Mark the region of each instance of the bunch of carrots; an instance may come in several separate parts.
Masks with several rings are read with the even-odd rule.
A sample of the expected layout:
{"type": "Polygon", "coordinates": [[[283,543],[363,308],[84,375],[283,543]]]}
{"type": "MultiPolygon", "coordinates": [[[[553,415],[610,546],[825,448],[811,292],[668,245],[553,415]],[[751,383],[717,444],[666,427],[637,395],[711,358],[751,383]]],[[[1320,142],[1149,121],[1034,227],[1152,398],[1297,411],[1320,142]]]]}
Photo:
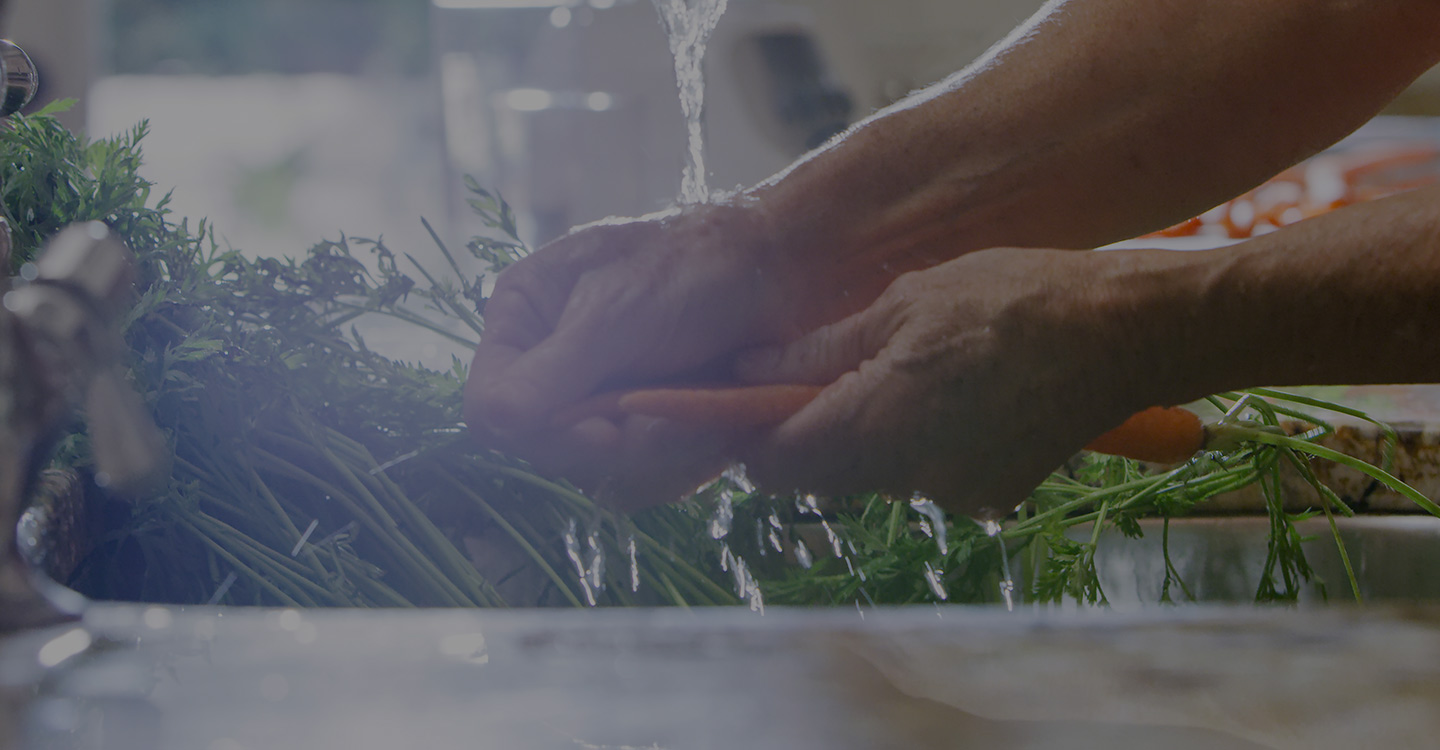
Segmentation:
{"type": "MultiPolygon", "coordinates": [[[[780,423],[812,401],[822,390],[821,386],[781,384],[743,387],[713,388],[660,388],[629,391],[618,396],[615,403],[621,413],[665,418],[682,422],[739,428],[768,426],[780,423]]],[[[1197,414],[1181,407],[1152,407],[1132,416],[1120,425],[1098,437],[1086,446],[1087,450],[1155,463],[1172,464],[1187,460],[1206,446],[1206,430],[1197,414]]]]}

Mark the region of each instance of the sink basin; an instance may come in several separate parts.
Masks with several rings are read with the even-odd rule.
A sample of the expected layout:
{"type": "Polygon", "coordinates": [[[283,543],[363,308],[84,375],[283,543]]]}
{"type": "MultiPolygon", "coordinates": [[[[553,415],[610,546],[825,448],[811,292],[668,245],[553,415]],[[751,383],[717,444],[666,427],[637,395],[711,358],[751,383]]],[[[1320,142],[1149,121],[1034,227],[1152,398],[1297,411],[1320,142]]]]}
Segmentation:
{"type": "Polygon", "coordinates": [[[745,610],[395,611],[174,609],[110,604],[92,608],[83,626],[32,632],[0,641],[0,747],[72,750],[389,750],[396,747],[596,750],[949,747],[1025,750],[1156,748],[1179,750],[1429,748],[1440,727],[1440,609],[1295,609],[1200,607],[1103,613],[1016,612],[970,607],[851,610],[769,610],[763,617],[745,610]]]}
{"type": "MultiPolygon", "coordinates": [[[[1412,515],[1364,515],[1336,520],[1364,602],[1440,602],[1440,517],[1412,515]]],[[[1198,602],[1241,603],[1253,602],[1267,554],[1268,519],[1246,515],[1241,517],[1175,519],[1170,523],[1169,555],[1185,584],[1198,602]]],[[[1165,575],[1161,521],[1142,521],[1143,539],[1125,539],[1117,533],[1106,533],[1097,547],[1096,562],[1101,584],[1112,607],[1121,608],[1158,603],[1165,575]]],[[[1353,602],[1354,598],[1331,528],[1323,517],[1296,524],[1301,533],[1310,540],[1302,545],[1319,585],[1302,587],[1299,598],[1303,603],[1353,602]]],[[[1174,587],[1171,596],[1180,602],[1183,593],[1174,587]]]]}

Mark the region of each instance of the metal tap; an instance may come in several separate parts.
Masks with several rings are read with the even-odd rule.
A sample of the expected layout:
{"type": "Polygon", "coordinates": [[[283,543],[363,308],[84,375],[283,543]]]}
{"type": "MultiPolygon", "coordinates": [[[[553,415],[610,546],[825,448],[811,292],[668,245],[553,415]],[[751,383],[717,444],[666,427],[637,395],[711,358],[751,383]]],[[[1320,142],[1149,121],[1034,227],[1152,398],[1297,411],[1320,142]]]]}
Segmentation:
{"type": "Polygon", "coordinates": [[[39,79],[35,65],[21,48],[9,40],[0,39],[0,119],[21,111],[31,100],[39,88],[39,79]]]}
{"type": "Polygon", "coordinates": [[[53,237],[36,263],[21,274],[27,282],[5,292],[0,300],[0,633],[58,622],[74,617],[79,609],[75,595],[27,569],[18,550],[17,526],[57,436],[74,408],[83,404],[96,466],[95,483],[121,493],[139,493],[164,474],[164,443],[139,397],[125,381],[119,366],[125,347],[115,321],[134,291],[131,253],[102,222],[71,226],[53,237]]]}

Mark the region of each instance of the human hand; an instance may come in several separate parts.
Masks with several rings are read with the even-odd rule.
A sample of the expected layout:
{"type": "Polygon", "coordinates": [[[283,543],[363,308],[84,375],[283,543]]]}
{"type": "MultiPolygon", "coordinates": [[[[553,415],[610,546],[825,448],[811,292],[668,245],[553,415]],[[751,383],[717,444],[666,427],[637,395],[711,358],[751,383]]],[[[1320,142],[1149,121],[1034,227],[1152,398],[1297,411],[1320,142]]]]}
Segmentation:
{"type": "Polygon", "coordinates": [[[772,491],[802,490],[838,494],[876,489],[905,495],[919,491],[955,512],[1008,511],[1050,472],[1097,435],[1119,424],[1129,414],[1162,398],[1140,364],[1158,353],[1145,342],[1157,340],[1139,330],[1147,316],[1134,314],[1148,290],[1144,279],[1125,275],[1138,256],[1134,253],[996,249],[979,252],[897,279],[869,308],[782,347],[767,347],[741,355],[736,367],[741,379],[748,382],[829,384],[815,400],[766,436],[746,446],[741,455],[753,478],[772,491]]]}
{"type": "Polygon", "coordinates": [[[674,500],[725,468],[737,433],[697,428],[645,417],[625,417],[595,406],[607,391],[660,382],[707,380],[711,383],[729,375],[729,357],[740,349],[789,339],[820,316],[836,294],[813,294],[815,273],[794,267],[773,245],[764,215],[750,203],[705,204],[642,219],[607,222],[585,227],[549,245],[503,272],[485,309],[486,332],[475,356],[465,394],[466,419],[480,443],[527,459],[600,493],[624,508],[674,500]]]}

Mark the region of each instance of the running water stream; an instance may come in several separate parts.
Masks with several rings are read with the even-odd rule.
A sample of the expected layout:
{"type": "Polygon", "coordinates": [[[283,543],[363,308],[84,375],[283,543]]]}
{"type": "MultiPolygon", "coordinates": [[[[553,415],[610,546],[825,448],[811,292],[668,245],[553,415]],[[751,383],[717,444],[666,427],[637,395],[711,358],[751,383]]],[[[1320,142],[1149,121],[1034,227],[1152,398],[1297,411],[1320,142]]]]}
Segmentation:
{"type": "Polygon", "coordinates": [[[687,126],[687,152],[679,201],[682,205],[706,202],[709,196],[705,165],[702,120],[704,97],[703,59],[710,36],[726,8],[728,0],[653,0],[668,38],[673,57],[681,107],[687,126]]]}

